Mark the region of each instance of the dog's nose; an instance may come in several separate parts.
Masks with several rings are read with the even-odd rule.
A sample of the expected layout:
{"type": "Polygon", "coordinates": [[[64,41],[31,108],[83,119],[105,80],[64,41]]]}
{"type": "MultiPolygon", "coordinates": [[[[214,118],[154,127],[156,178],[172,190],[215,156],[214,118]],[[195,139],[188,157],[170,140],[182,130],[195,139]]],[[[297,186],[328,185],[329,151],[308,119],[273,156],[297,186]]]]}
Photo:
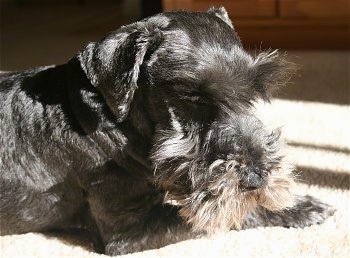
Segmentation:
{"type": "Polygon", "coordinates": [[[240,186],[242,191],[250,191],[258,189],[262,186],[264,182],[263,178],[261,174],[258,169],[252,168],[248,168],[243,171],[242,172],[240,182],[240,186]]]}

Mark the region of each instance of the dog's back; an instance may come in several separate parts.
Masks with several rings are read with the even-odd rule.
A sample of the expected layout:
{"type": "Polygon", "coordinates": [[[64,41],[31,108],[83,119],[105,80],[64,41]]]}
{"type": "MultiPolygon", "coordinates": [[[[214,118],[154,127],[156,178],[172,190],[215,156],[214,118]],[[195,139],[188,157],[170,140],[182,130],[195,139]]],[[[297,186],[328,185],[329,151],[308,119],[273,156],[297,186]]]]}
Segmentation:
{"type": "Polygon", "coordinates": [[[75,206],[81,197],[80,193],[71,193],[77,200],[73,204],[61,203],[62,188],[58,187],[66,181],[67,165],[70,159],[67,151],[60,150],[60,146],[65,137],[64,132],[75,132],[71,129],[74,124],[70,118],[70,109],[66,96],[67,92],[63,66],[45,67],[20,72],[3,74],[0,78],[0,168],[1,175],[0,186],[1,195],[0,210],[1,234],[16,233],[22,233],[28,231],[43,230],[55,220],[61,221],[59,210],[63,207],[76,211],[75,206]]]}

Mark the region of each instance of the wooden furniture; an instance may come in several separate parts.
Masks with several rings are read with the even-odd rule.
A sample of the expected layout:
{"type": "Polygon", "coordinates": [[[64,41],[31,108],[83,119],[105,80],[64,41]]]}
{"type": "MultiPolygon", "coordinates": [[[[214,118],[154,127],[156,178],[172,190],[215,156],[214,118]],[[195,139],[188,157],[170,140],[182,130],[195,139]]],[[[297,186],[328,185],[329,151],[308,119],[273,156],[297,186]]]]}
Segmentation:
{"type": "Polygon", "coordinates": [[[163,11],[180,10],[178,9],[187,10],[202,11],[206,10],[212,6],[224,6],[229,13],[236,29],[241,37],[243,42],[247,47],[254,48],[266,47],[281,48],[325,49],[350,49],[350,0],[211,0],[162,0],[163,7],[163,11]]]}

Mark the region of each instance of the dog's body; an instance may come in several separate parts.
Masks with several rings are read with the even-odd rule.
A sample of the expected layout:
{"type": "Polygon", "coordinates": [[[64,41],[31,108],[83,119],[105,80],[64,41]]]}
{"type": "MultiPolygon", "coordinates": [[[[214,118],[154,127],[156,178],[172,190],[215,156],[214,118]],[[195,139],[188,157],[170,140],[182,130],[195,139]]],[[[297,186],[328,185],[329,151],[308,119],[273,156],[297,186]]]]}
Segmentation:
{"type": "Polygon", "coordinates": [[[206,232],[214,232],[235,228],[272,225],[301,227],[321,222],[334,211],[311,197],[296,197],[289,191],[294,181],[289,167],[284,164],[280,153],[279,132],[266,132],[261,122],[251,113],[251,103],[259,97],[268,99],[272,87],[285,83],[288,72],[288,64],[274,52],[261,54],[255,59],[245,52],[225,11],[222,7],[203,13],[178,12],[161,14],[121,28],[99,42],[92,43],[66,64],[4,75],[0,79],[0,136],[0,186],[1,196],[0,207],[1,235],[79,227],[92,233],[96,250],[113,255],[154,248],[206,232]]]}

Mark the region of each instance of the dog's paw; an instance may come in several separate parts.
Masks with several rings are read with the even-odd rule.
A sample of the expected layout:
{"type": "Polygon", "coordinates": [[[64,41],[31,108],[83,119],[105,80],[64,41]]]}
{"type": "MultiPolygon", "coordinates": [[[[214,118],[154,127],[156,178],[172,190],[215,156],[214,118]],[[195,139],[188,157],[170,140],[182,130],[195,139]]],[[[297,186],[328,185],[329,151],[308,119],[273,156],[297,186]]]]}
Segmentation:
{"type": "Polygon", "coordinates": [[[296,203],[293,207],[285,210],[279,211],[270,211],[263,207],[259,207],[255,212],[248,214],[244,221],[243,228],[249,228],[261,226],[274,226],[287,227],[302,228],[316,224],[320,224],[324,222],[327,218],[333,215],[335,211],[335,209],[329,205],[321,202],[315,198],[307,195],[308,196],[301,196],[297,198],[296,203]]]}
{"type": "Polygon", "coordinates": [[[324,222],[327,218],[333,215],[335,211],[335,209],[329,205],[322,202],[311,196],[308,195],[306,196],[299,197],[295,206],[289,210],[284,212],[286,216],[285,220],[284,218],[285,225],[282,226],[289,227],[297,227],[301,228],[309,226],[316,224],[320,224],[324,222]]]}
{"type": "Polygon", "coordinates": [[[295,206],[287,210],[275,213],[270,211],[265,212],[269,221],[270,225],[277,226],[289,227],[302,228],[316,224],[320,224],[324,222],[326,218],[333,215],[336,210],[329,205],[321,202],[312,196],[307,195],[298,197],[295,206]]]}

